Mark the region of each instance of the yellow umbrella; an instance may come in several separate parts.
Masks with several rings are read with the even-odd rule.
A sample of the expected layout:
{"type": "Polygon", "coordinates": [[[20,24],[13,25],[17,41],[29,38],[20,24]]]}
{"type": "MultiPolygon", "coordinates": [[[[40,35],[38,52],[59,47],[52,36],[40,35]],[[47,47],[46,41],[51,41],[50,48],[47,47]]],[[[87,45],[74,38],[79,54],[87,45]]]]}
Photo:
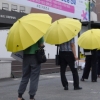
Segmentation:
{"type": "Polygon", "coordinates": [[[100,50],[100,48],[96,49],[99,50],[100,50]]]}
{"type": "Polygon", "coordinates": [[[81,53],[80,54],[80,59],[85,58],[85,55],[81,53]]]}
{"type": "Polygon", "coordinates": [[[8,36],[6,42],[6,47],[8,51],[15,52],[23,50],[37,42],[46,32],[49,27],[50,27],[52,19],[48,14],[34,13],[35,14],[31,14],[24,16],[14,23],[14,24],[11,28],[8,34],[8,36]]]}
{"type": "Polygon", "coordinates": [[[52,24],[49,28],[47,32],[44,36],[44,39],[46,43],[53,44],[61,44],[70,40],[78,34],[81,29],[81,24],[79,20],[77,20],[69,18],[66,18],[58,20],[53,23],[52,24]]]}
{"type": "Polygon", "coordinates": [[[89,30],[83,33],[78,39],[78,45],[83,48],[86,49],[96,49],[100,47],[100,29],[93,29],[89,30]]]}

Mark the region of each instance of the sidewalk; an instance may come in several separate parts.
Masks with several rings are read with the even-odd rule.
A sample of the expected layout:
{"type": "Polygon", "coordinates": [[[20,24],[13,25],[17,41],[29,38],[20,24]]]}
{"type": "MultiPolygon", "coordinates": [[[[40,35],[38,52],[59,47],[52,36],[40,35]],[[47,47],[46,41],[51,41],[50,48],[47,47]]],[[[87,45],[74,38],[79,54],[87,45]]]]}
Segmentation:
{"type": "MultiPolygon", "coordinates": [[[[37,94],[35,98],[37,99],[35,100],[100,100],[100,80],[99,78],[97,83],[93,83],[91,82],[91,78],[85,82],[80,82],[80,86],[84,88],[81,90],[73,90],[73,82],[71,72],[67,72],[66,75],[68,79],[69,83],[69,90],[67,91],[63,90],[63,88],[61,84],[59,73],[58,73],[43,75],[40,76],[39,86],[37,94]]],[[[20,79],[8,79],[6,80],[0,80],[0,100],[17,100],[17,90],[19,85],[20,79]]],[[[28,87],[23,97],[26,99],[24,100],[29,100],[28,97],[29,99],[28,91],[28,87]]],[[[81,77],[82,71],[79,71],[80,79],[81,77]]]]}

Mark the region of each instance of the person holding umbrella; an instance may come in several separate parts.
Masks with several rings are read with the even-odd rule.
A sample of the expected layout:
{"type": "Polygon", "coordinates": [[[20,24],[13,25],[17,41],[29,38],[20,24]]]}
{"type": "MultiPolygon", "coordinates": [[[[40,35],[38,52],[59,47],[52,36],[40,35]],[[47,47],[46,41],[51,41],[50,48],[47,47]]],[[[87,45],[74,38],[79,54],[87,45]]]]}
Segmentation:
{"type": "Polygon", "coordinates": [[[23,61],[23,66],[22,71],[23,69],[23,74],[22,78],[18,91],[18,100],[24,100],[22,97],[22,96],[26,89],[26,87],[28,83],[28,82],[30,78],[30,86],[29,90],[30,100],[35,100],[34,97],[36,93],[38,86],[39,77],[41,66],[42,65],[38,63],[35,53],[35,51],[39,49],[40,48],[44,47],[43,41],[44,42],[43,38],[42,38],[38,40],[38,42],[24,50],[23,61]]]}
{"type": "Polygon", "coordinates": [[[98,66],[97,71],[97,75],[99,79],[100,77],[100,48],[97,52],[97,68],[98,66]]]}
{"type": "Polygon", "coordinates": [[[91,50],[85,50],[87,49],[84,50],[86,58],[85,59],[85,66],[81,80],[81,81],[85,81],[85,79],[88,79],[90,71],[92,72],[91,77],[91,81],[93,82],[97,82],[97,49],[91,50]],[[87,55],[87,53],[88,53],[88,54],[87,55]],[[90,54],[89,55],[89,53],[90,53],[90,54]]]}
{"type": "MultiPolygon", "coordinates": [[[[73,83],[74,87],[74,90],[78,90],[82,89],[79,85],[79,78],[77,70],[77,68],[75,68],[75,60],[79,60],[78,59],[76,55],[75,47],[74,42],[74,37],[78,34],[81,29],[81,24],[79,20],[77,20],[69,18],[62,18],[64,19],[60,19],[56,21],[53,23],[52,24],[48,30],[44,37],[46,43],[47,43],[59,46],[60,48],[59,54],[56,55],[56,57],[57,57],[61,58],[59,59],[60,63],[60,69],[61,81],[64,88],[64,90],[68,90],[68,82],[66,78],[65,72],[68,64],[72,72],[73,76],[74,84],[73,83]]],[[[58,49],[57,52],[58,53],[58,49]]]]}
{"type": "Polygon", "coordinates": [[[78,59],[76,55],[75,47],[74,43],[74,39],[71,39],[71,40],[65,43],[61,44],[60,45],[60,49],[59,53],[60,59],[60,66],[61,80],[62,84],[64,88],[64,90],[68,90],[68,82],[65,74],[66,70],[66,66],[67,68],[68,64],[72,72],[74,82],[73,86],[74,84],[74,90],[79,90],[83,88],[79,86],[79,78],[77,68],[75,68],[75,60],[79,60],[78,59]]]}
{"type": "Polygon", "coordinates": [[[85,63],[85,67],[83,71],[83,75],[82,76],[81,81],[85,81],[86,78],[87,80],[90,72],[91,67],[92,68],[91,79],[92,82],[97,82],[97,48],[99,48],[100,46],[99,39],[100,41],[100,29],[92,29],[90,30],[89,30],[83,33],[78,39],[78,45],[83,48],[86,56],[85,63]]]}
{"type": "Polygon", "coordinates": [[[29,92],[30,100],[35,100],[34,96],[35,97],[38,86],[39,77],[41,66],[40,62],[39,64],[38,61],[38,60],[36,56],[36,51],[40,49],[38,48],[43,48],[44,46],[44,41],[43,36],[46,32],[48,28],[49,28],[51,24],[52,18],[47,14],[33,13],[35,14],[30,14],[25,16],[21,18],[16,22],[14,24],[11,28],[8,34],[6,42],[6,47],[8,51],[14,52],[23,51],[23,59],[22,72],[22,77],[18,91],[18,100],[26,100],[24,99],[23,99],[23,95],[26,89],[27,85],[30,79],[30,83],[29,92]]]}

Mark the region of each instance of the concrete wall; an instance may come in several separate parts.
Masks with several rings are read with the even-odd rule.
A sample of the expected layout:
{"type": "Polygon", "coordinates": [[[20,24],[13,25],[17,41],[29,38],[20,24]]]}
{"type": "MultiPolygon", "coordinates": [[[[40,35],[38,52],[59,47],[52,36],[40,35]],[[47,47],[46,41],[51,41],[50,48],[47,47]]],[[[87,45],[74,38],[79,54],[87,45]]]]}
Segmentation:
{"type": "MultiPolygon", "coordinates": [[[[91,0],[91,21],[97,21],[98,20],[97,9],[96,4],[96,0],[91,0]]],[[[99,0],[99,1],[100,1],[100,0],[99,0]]]]}
{"type": "Polygon", "coordinates": [[[11,76],[11,61],[0,61],[0,79],[3,78],[10,78],[11,76]]]}
{"type": "Polygon", "coordinates": [[[0,58],[12,58],[10,57],[11,53],[9,52],[7,52],[5,45],[6,41],[6,37],[7,37],[8,30],[0,30],[0,58]]]}
{"type": "Polygon", "coordinates": [[[100,20],[100,0],[96,0],[96,8],[98,19],[99,22],[100,20]]]}

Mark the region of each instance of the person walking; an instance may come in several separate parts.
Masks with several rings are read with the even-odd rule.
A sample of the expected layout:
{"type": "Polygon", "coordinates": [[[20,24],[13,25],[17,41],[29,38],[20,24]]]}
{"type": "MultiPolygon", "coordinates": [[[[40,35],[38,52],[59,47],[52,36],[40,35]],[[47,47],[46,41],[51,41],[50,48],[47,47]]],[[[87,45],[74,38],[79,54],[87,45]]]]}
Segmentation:
{"type": "Polygon", "coordinates": [[[79,78],[77,68],[75,68],[75,60],[78,60],[78,58],[77,58],[75,49],[74,38],[73,39],[67,42],[60,45],[59,44],[60,49],[59,49],[60,63],[60,71],[61,81],[64,88],[64,90],[68,90],[68,82],[65,74],[67,66],[69,65],[70,68],[72,72],[74,83],[73,82],[74,88],[74,90],[79,90],[83,88],[79,86],[79,78]]]}
{"type": "Polygon", "coordinates": [[[44,42],[43,38],[42,37],[39,41],[22,52],[24,53],[23,56],[23,64],[22,69],[23,73],[22,77],[18,91],[18,100],[25,100],[22,96],[24,93],[26,89],[27,85],[30,79],[30,83],[29,92],[30,100],[35,100],[34,95],[35,97],[38,86],[39,77],[41,66],[42,65],[38,63],[36,58],[35,51],[39,49],[39,48],[44,46],[43,42],[44,42]]]}
{"type": "Polygon", "coordinates": [[[85,67],[83,71],[83,75],[82,76],[81,81],[85,81],[85,79],[88,79],[90,71],[93,72],[91,74],[91,81],[93,82],[97,82],[97,49],[93,49],[95,50],[84,50],[86,58],[85,61],[85,67]],[[91,70],[92,70],[93,71],[91,71],[91,70]]]}
{"type": "Polygon", "coordinates": [[[97,64],[97,68],[98,66],[97,71],[97,75],[99,79],[100,77],[100,50],[98,50],[97,53],[97,59],[98,57],[97,64]]]}

